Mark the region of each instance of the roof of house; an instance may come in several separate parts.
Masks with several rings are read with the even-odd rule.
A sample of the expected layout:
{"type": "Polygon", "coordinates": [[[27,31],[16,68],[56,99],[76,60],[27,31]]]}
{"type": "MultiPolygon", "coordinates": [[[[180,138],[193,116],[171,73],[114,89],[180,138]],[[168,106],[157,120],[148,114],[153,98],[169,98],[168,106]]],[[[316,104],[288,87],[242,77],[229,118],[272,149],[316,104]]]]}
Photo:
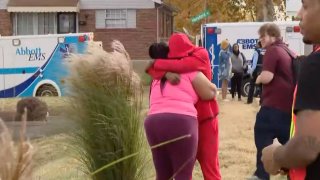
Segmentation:
{"type": "MultiPolygon", "coordinates": [[[[7,8],[8,12],[79,12],[80,8],[80,0],[8,0],[7,8]]],[[[173,12],[177,12],[178,10],[177,8],[167,3],[163,2],[163,0],[150,0],[158,5],[155,6],[157,6],[164,7],[168,9],[173,12]]],[[[89,1],[87,0],[82,2],[81,7],[88,4],[83,4],[85,3],[89,3],[89,1]]],[[[97,4],[98,0],[94,3],[97,4]]],[[[103,4],[104,6],[107,4],[103,4]]]]}
{"type": "Polygon", "coordinates": [[[24,6],[28,7],[33,6],[33,7],[38,6],[44,7],[45,6],[55,6],[53,7],[62,6],[74,6],[78,4],[79,2],[79,0],[9,0],[8,5],[9,6],[24,6]]]}
{"type": "Polygon", "coordinates": [[[27,0],[9,0],[7,7],[8,12],[79,12],[79,0],[27,0]]]}

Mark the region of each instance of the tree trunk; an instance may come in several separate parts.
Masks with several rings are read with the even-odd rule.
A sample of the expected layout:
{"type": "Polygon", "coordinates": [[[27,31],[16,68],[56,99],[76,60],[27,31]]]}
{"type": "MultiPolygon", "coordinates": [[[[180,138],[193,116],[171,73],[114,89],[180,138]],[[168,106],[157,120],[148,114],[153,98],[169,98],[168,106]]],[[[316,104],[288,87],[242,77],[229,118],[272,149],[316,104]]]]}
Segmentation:
{"type": "Polygon", "coordinates": [[[257,17],[257,19],[255,19],[259,22],[272,21],[275,19],[275,14],[274,5],[272,0],[256,0],[256,7],[257,13],[256,11],[257,17]]]}
{"type": "Polygon", "coordinates": [[[267,10],[267,19],[265,20],[270,21],[274,21],[275,19],[275,13],[274,4],[272,0],[267,0],[267,6],[266,4],[267,10]]]}

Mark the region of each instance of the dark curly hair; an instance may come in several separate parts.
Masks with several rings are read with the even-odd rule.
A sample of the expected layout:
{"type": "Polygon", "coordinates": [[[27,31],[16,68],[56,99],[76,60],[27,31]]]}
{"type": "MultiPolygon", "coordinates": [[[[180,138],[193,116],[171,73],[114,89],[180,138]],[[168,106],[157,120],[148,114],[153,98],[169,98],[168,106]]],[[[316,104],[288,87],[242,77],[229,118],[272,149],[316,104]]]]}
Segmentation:
{"type": "Polygon", "coordinates": [[[166,59],[168,58],[169,48],[167,44],[163,42],[159,42],[161,43],[153,43],[149,48],[149,56],[153,59],[166,59]]]}
{"type": "MultiPolygon", "coordinates": [[[[149,56],[153,59],[166,59],[168,58],[169,48],[167,44],[163,42],[159,42],[161,43],[153,43],[149,48],[149,56]]],[[[160,81],[160,85],[161,93],[162,93],[165,86],[165,84],[167,80],[165,77],[162,77],[160,81]]]]}

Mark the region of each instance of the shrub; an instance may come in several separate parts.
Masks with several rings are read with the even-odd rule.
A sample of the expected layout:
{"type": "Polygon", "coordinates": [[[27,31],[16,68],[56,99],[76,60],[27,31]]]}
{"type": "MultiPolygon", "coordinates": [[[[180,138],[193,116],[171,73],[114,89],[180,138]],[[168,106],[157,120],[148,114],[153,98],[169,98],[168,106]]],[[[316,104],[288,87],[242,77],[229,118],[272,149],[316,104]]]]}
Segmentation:
{"type": "MultiPolygon", "coordinates": [[[[86,166],[85,172],[90,173],[107,164],[134,153],[146,150],[145,140],[141,115],[142,97],[142,87],[139,76],[132,70],[129,62],[130,58],[120,42],[114,40],[113,45],[114,52],[106,52],[99,48],[91,47],[87,55],[75,56],[71,57],[70,72],[68,83],[70,94],[70,110],[69,117],[76,121],[80,128],[70,136],[72,140],[70,144],[77,159],[86,166]]],[[[144,152],[125,161],[118,163],[113,166],[94,175],[92,179],[137,180],[145,179],[144,167],[145,161],[144,152]]]]}

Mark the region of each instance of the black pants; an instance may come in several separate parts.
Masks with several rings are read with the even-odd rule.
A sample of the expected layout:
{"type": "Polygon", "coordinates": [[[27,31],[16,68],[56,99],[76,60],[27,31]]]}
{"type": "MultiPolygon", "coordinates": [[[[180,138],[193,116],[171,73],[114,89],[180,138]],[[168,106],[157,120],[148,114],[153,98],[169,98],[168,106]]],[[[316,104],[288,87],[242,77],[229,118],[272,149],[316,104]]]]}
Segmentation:
{"type": "Polygon", "coordinates": [[[258,73],[256,72],[255,71],[252,75],[250,82],[249,90],[248,95],[247,103],[252,103],[253,101],[253,97],[258,96],[260,97],[260,105],[262,101],[262,84],[256,85],[255,83],[258,76],[258,73]]]}
{"type": "Polygon", "coordinates": [[[273,138],[277,138],[281,144],[285,144],[289,140],[291,120],[291,114],[274,108],[262,106],[257,114],[256,119],[254,130],[254,134],[255,144],[257,149],[256,164],[256,170],[254,174],[258,177],[263,180],[269,180],[270,178],[268,173],[264,170],[263,164],[261,160],[262,152],[263,148],[273,143],[273,138]]]}
{"type": "Polygon", "coordinates": [[[241,91],[242,83],[243,73],[234,73],[234,75],[231,79],[231,92],[232,98],[234,98],[236,91],[238,94],[238,99],[241,99],[241,91]]]}

